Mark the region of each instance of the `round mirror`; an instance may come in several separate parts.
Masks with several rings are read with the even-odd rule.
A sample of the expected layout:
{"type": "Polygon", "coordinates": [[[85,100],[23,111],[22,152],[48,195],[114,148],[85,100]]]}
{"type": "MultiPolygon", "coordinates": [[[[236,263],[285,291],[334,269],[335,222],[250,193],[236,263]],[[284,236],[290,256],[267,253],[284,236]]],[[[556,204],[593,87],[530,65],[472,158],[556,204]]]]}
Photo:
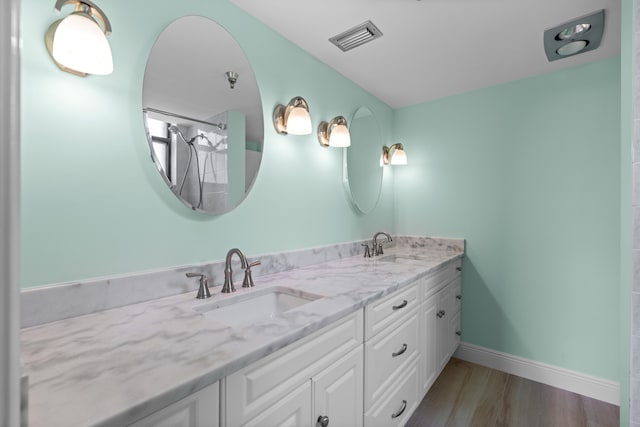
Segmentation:
{"type": "Polygon", "coordinates": [[[256,179],[262,156],[264,132],[261,100],[255,76],[247,59],[239,45],[225,29],[214,21],[198,16],[187,16],[178,19],[169,25],[156,40],[147,62],[143,88],[143,108],[144,122],[152,158],[165,182],[176,196],[193,210],[215,215],[227,212],[242,202],[256,179]]]}
{"type": "Polygon", "coordinates": [[[361,107],[355,112],[349,127],[351,138],[351,146],[344,150],[344,156],[343,179],[347,193],[355,209],[359,212],[365,214],[371,212],[375,207],[379,199],[382,185],[383,169],[380,165],[380,158],[383,144],[379,125],[372,111],[365,107],[361,107]]]}

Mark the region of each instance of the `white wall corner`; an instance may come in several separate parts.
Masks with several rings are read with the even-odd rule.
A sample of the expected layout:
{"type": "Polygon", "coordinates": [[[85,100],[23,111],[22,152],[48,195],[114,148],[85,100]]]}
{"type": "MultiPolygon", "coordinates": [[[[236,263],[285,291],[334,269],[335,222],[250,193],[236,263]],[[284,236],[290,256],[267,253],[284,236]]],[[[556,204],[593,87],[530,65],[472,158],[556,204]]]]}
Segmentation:
{"type": "Polygon", "coordinates": [[[620,402],[620,387],[619,383],[524,358],[467,343],[461,343],[453,357],[501,371],[585,396],[619,406],[620,402]]]}

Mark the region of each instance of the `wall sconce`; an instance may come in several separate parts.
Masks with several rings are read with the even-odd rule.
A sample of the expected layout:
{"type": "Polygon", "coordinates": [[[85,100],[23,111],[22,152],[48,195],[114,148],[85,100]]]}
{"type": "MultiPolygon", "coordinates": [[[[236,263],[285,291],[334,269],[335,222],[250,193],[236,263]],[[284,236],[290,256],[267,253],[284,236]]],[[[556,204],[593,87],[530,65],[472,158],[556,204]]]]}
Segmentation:
{"type": "Polygon", "coordinates": [[[111,74],[113,70],[112,52],[106,37],[112,30],[111,25],[104,12],[89,0],[58,0],[55,5],[55,9],[60,11],[62,7],[68,4],[75,4],[75,11],[65,18],[56,21],[50,26],[45,35],[45,42],[49,53],[58,67],[64,71],[84,77],[88,74],[103,75],[111,74]]]}
{"type": "Polygon", "coordinates": [[[274,111],[273,116],[274,125],[277,133],[284,135],[288,134],[295,135],[307,135],[312,133],[312,127],[308,104],[304,98],[298,96],[291,99],[291,101],[285,106],[281,104],[277,105],[274,111]]]}
{"type": "Polygon", "coordinates": [[[401,143],[395,143],[389,147],[385,146],[382,147],[382,155],[380,161],[380,166],[391,165],[407,165],[407,156],[401,143]]]}
{"type": "Polygon", "coordinates": [[[318,139],[321,146],[325,147],[348,147],[351,145],[350,140],[350,134],[348,128],[346,119],[342,116],[336,116],[328,122],[325,121],[321,122],[318,128],[318,139]]]}

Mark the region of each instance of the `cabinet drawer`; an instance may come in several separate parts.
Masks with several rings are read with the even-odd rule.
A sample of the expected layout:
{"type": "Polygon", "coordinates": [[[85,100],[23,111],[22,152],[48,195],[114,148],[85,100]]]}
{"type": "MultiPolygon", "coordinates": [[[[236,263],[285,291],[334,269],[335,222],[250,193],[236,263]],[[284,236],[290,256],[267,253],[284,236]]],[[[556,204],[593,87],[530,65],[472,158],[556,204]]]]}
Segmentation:
{"type": "Polygon", "coordinates": [[[453,303],[452,310],[453,314],[459,313],[461,309],[462,293],[461,282],[461,278],[459,277],[452,282],[453,296],[453,303]]]}
{"type": "Polygon", "coordinates": [[[421,289],[422,301],[426,300],[429,296],[436,292],[440,289],[451,280],[454,276],[455,268],[451,262],[450,264],[439,270],[422,279],[421,289]]]}
{"type": "Polygon", "coordinates": [[[393,427],[404,426],[419,404],[418,397],[418,380],[417,355],[412,363],[389,393],[385,394],[369,411],[365,413],[365,427],[393,427]]]}
{"type": "Polygon", "coordinates": [[[369,409],[375,400],[380,398],[407,368],[408,363],[419,353],[418,342],[418,310],[412,310],[408,315],[365,344],[365,411],[369,409]]]}
{"type": "Polygon", "coordinates": [[[329,364],[363,343],[363,317],[362,310],[359,311],[335,323],[248,366],[230,375],[226,379],[226,414],[228,426],[238,426],[255,417],[320,371],[329,364]]]}
{"type": "Polygon", "coordinates": [[[365,307],[365,340],[369,340],[382,330],[399,319],[418,306],[418,291],[417,282],[408,287],[397,291],[378,301],[365,307]]]}

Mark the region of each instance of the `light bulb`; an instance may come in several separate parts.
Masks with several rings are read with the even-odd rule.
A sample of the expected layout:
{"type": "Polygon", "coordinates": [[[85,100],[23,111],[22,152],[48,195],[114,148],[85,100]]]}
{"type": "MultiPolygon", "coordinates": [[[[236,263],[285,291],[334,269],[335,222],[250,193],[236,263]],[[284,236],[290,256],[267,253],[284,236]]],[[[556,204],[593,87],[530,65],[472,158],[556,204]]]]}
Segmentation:
{"type": "Polygon", "coordinates": [[[350,140],[350,134],[347,126],[343,125],[337,125],[332,129],[329,141],[329,145],[332,147],[348,147],[351,145],[350,140]]]}
{"type": "Polygon", "coordinates": [[[59,22],[54,35],[52,53],[54,59],[63,66],[72,70],[88,74],[102,75],[111,74],[113,70],[112,54],[109,44],[103,31],[97,23],[87,15],[83,13],[73,13],[59,22]]]}

